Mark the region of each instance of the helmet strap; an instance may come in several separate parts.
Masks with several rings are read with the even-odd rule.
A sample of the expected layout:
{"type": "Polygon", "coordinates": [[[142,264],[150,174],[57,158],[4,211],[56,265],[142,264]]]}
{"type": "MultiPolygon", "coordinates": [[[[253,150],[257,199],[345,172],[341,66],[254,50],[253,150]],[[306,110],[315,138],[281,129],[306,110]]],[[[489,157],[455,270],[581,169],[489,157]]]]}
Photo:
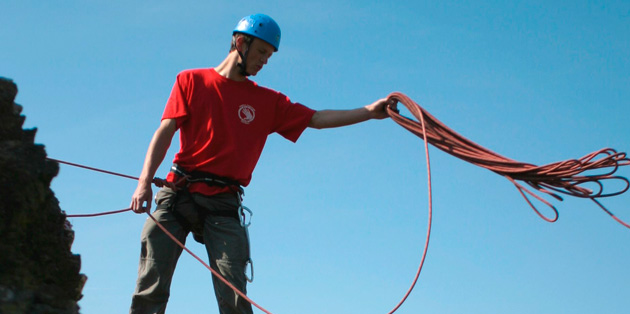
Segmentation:
{"type": "Polygon", "coordinates": [[[239,73],[244,76],[250,76],[251,74],[247,72],[247,58],[249,50],[249,48],[254,39],[253,37],[252,40],[248,43],[244,53],[237,49],[237,51],[242,61],[243,62],[236,63],[239,68],[239,73]]]}

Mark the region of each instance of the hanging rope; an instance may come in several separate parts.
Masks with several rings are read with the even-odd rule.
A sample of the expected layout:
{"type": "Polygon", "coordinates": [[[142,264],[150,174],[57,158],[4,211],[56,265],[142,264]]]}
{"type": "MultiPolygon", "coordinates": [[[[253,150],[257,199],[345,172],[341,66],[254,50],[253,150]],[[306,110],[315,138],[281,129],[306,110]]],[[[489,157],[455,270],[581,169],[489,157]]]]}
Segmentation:
{"type": "MultiPolygon", "coordinates": [[[[49,160],[54,161],[59,163],[90,170],[103,173],[121,177],[130,179],[138,181],[140,178],[132,176],[110,171],[69,162],[51,158],[46,157],[49,160]]],[[[165,186],[174,187],[172,183],[160,178],[155,177],[157,178],[153,178],[152,183],[161,188],[165,186]]],[[[116,211],[97,214],[89,214],[82,217],[91,217],[118,213],[126,211],[132,209],[122,210],[116,211]]],[[[67,216],[70,217],[80,217],[78,216],[67,216]]]]}
{"type": "MultiPolygon", "coordinates": [[[[245,300],[265,313],[273,314],[252,300],[227,280],[217,271],[212,268],[198,256],[191,251],[161,224],[157,220],[148,210],[146,213],[165,234],[179,246],[197,260],[213,274],[217,278],[228,286],[237,294],[245,300]]],[[[69,162],[59,160],[51,158],[46,158],[49,160],[72,166],[108,174],[135,180],[139,180],[139,178],[123,174],[69,162]]],[[[91,214],[66,215],[66,217],[73,218],[94,217],[120,213],[132,210],[128,207],[127,209],[91,214]]],[[[159,187],[166,186],[173,186],[172,183],[160,178],[153,178],[152,183],[159,187]]],[[[179,180],[184,180],[187,178],[183,178],[179,180]]]]}
{"type": "MultiPolygon", "coordinates": [[[[411,286],[407,291],[402,299],[388,314],[394,314],[406,300],[412,291],[419,278],[427,253],[431,230],[432,214],[432,201],[431,178],[431,173],[428,146],[428,142],[424,142],[425,147],[428,176],[428,200],[429,204],[428,225],[425,245],[421,261],[411,286]]],[[[197,260],[220,280],[230,287],[231,289],[245,300],[265,313],[273,314],[252,300],[230,283],[219,273],[213,269],[199,257],[191,251],[173,235],[162,225],[157,221],[151,213],[147,212],[147,214],[165,234],[175,242],[179,246],[197,260]]],[[[49,160],[72,166],[121,177],[136,180],[140,178],[123,174],[92,167],[51,158],[46,158],[49,160]]],[[[76,218],[95,217],[131,211],[131,208],[91,214],[83,214],[65,215],[69,218],[76,218]]],[[[172,185],[172,183],[159,178],[154,178],[153,183],[159,187],[167,185],[172,185]]]]}
{"type": "Polygon", "coordinates": [[[161,230],[179,246],[197,260],[213,274],[217,278],[224,283],[229,287],[236,293],[245,300],[265,313],[273,314],[255,302],[237,288],[226,279],[217,271],[215,270],[190,250],[162,225],[156,219],[151,213],[147,212],[148,216],[152,219],[161,230]]]}
{"type": "Polygon", "coordinates": [[[95,217],[108,215],[121,213],[124,212],[133,210],[130,208],[126,208],[128,209],[124,209],[113,211],[104,212],[91,214],[82,214],[66,215],[67,218],[80,218],[95,217]]]}
{"type": "MultiPolygon", "coordinates": [[[[399,309],[409,296],[417,283],[423,267],[427,255],[430,238],[432,223],[432,214],[433,210],[432,205],[432,188],[431,171],[429,153],[428,144],[428,140],[423,140],[424,144],[426,165],[427,166],[428,196],[428,221],[427,232],[422,257],[416,273],[412,282],[412,283],[403,297],[399,302],[388,314],[392,314],[399,309]]],[[[423,135],[426,133],[426,127],[424,117],[420,116],[418,119],[420,129],[423,135]]],[[[389,114],[396,113],[398,111],[393,111],[388,105],[387,109],[389,114]]]]}
{"type": "Polygon", "coordinates": [[[587,155],[581,158],[557,162],[542,166],[520,162],[504,157],[465,138],[446,126],[427,112],[407,96],[401,93],[392,93],[388,97],[403,104],[420,123],[407,118],[388,108],[389,115],[395,122],[419,137],[425,139],[434,146],[445,152],[468,162],[487,169],[505,177],[514,185],[530,206],[540,217],[549,222],[555,222],[558,218],[558,211],[552,204],[533,192],[517,181],[521,181],[538,192],[549,195],[558,200],[562,201],[561,194],[582,198],[590,199],[614,219],[625,227],[630,228],[629,224],[618,218],[598,201],[599,198],[615,196],[626,192],[630,186],[630,182],[627,178],[613,175],[620,167],[630,165],[630,160],[625,153],[609,148],[605,148],[587,155]],[[530,195],[552,209],[554,216],[550,218],[543,215],[532,203],[526,194],[530,195]],[[616,191],[610,192],[604,192],[604,185],[606,181],[620,181],[625,186],[616,191]],[[601,173],[586,175],[584,172],[605,169],[601,173]],[[597,186],[598,190],[594,191],[585,187],[586,184],[597,186]]]}

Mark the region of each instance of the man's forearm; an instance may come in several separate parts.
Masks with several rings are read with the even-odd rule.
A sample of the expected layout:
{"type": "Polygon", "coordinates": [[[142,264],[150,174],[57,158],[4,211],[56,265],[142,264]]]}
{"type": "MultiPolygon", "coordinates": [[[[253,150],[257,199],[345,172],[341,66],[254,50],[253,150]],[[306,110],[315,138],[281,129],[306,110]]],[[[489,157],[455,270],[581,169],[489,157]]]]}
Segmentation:
{"type": "Polygon", "coordinates": [[[150,184],[159,166],[162,162],[170,146],[175,130],[176,130],[174,121],[168,121],[164,120],[154,135],[148,148],[142,172],[140,176],[140,182],[150,184]]]}
{"type": "Polygon", "coordinates": [[[309,123],[309,127],[320,129],[327,128],[341,127],[358,123],[372,119],[383,119],[388,117],[387,113],[385,109],[388,106],[396,110],[396,101],[382,98],[369,105],[355,109],[349,110],[324,110],[318,111],[314,114],[309,123]]]}
{"type": "Polygon", "coordinates": [[[351,110],[325,110],[317,111],[313,116],[309,124],[309,127],[320,129],[327,128],[341,127],[354,124],[365,121],[370,119],[370,112],[364,107],[351,110]]]}

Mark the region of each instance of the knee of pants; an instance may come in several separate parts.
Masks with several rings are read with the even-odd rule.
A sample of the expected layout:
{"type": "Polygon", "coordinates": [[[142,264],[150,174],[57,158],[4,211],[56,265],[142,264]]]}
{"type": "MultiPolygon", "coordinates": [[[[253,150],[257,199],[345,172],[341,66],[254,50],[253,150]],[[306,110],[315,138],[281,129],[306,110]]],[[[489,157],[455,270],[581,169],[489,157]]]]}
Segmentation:
{"type": "Polygon", "coordinates": [[[214,267],[227,279],[243,288],[246,281],[245,272],[245,268],[249,259],[249,245],[246,232],[237,219],[230,217],[208,217],[206,221],[204,233],[204,240],[209,258],[214,267]]]}
{"type": "Polygon", "coordinates": [[[246,261],[240,260],[232,260],[228,258],[223,258],[215,261],[218,269],[222,275],[226,277],[233,278],[238,281],[245,280],[245,273],[246,261]]]}

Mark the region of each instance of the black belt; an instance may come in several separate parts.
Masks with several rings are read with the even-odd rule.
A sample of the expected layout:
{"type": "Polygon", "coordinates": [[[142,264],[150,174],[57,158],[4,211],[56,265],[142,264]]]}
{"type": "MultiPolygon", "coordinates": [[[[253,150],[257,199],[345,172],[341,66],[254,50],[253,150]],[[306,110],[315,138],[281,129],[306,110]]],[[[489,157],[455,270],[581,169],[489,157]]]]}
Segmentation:
{"type": "Polygon", "coordinates": [[[194,171],[190,172],[186,171],[176,164],[171,167],[171,172],[172,172],[181,177],[186,177],[188,182],[202,182],[212,186],[229,187],[233,187],[237,188],[241,195],[245,193],[239,182],[235,180],[225,177],[218,176],[214,174],[206,172],[200,171],[194,171]]]}

